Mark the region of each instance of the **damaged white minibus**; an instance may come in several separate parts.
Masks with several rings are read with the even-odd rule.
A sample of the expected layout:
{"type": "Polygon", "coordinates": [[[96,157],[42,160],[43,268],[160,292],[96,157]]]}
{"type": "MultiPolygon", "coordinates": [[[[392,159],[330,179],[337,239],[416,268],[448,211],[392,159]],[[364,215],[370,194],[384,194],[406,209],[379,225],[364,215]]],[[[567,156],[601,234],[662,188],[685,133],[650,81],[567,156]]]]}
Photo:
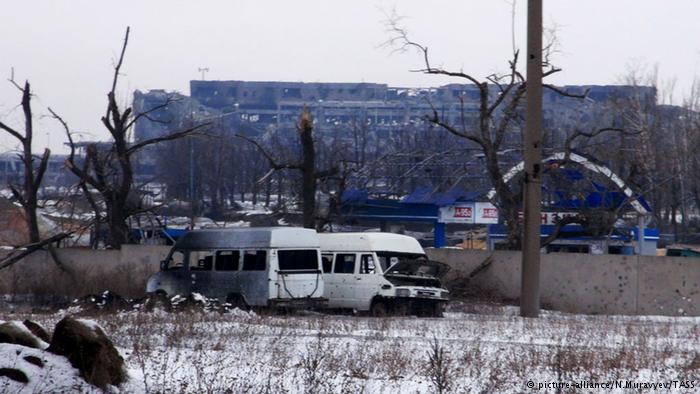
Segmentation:
{"type": "Polygon", "coordinates": [[[324,294],[328,301],[328,307],[335,309],[350,309],[378,316],[408,314],[429,317],[440,317],[449,298],[449,293],[440,282],[440,278],[448,271],[449,267],[442,263],[428,260],[423,249],[414,237],[390,233],[369,233],[319,233],[322,255],[324,278],[324,294]]]}
{"type": "Polygon", "coordinates": [[[242,308],[252,307],[291,307],[300,308],[323,307],[327,301],[323,296],[324,290],[318,235],[314,230],[288,227],[270,227],[266,228],[249,228],[194,230],[186,233],[175,244],[165,260],[161,262],[161,270],[149,279],[147,285],[147,293],[160,293],[168,295],[199,293],[210,298],[216,298],[242,308]]]}

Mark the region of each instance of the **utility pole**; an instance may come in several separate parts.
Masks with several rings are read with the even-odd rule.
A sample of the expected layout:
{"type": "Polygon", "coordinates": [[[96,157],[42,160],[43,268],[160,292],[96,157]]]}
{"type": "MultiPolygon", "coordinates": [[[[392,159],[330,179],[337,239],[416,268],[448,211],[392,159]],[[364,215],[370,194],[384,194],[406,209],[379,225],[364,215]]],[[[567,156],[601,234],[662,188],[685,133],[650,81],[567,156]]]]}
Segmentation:
{"type": "Polygon", "coordinates": [[[201,80],[205,80],[205,77],[206,73],[210,71],[208,67],[201,67],[197,69],[199,70],[198,71],[202,73],[202,77],[201,80]]]}
{"type": "Polygon", "coordinates": [[[540,274],[541,176],[542,169],[541,160],[542,91],[542,0],[528,0],[527,41],[527,57],[526,126],[523,149],[524,153],[525,180],[524,189],[524,233],[522,247],[521,305],[520,309],[522,317],[538,317],[540,309],[540,274]]]}

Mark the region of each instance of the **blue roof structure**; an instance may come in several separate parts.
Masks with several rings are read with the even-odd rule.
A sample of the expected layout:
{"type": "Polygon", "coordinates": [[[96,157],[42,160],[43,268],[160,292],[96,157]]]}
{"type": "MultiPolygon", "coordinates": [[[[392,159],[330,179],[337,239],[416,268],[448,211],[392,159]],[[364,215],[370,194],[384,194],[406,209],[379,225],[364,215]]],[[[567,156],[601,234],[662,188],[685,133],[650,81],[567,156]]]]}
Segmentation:
{"type": "MultiPolygon", "coordinates": [[[[566,239],[583,241],[604,237],[594,237],[588,234],[584,228],[580,225],[568,225],[561,228],[559,239],[566,239]]],[[[632,228],[631,232],[615,230],[611,235],[610,239],[628,242],[633,240],[638,241],[638,228],[632,228]]],[[[499,239],[506,239],[508,232],[506,225],[497,224],[493,224],[488,226],[489,237],[499,239]]],[[[644,241],[655,241],[659,239],[659,230],[655,228],[644,228],[644,241]]],[[[541,225],[541,237],[549,236],[554,230],[556,226],[552,225],[541,225]]]]}
{"type": "Polygon", "coordinates": [[[444,192],[434,192],[434,189],[430,187],[421,187],[423,188],[418,188],[402,199],[402,203],[413,204],[419,203],[424,204],[432,204],[438,206],[452,205],[458,202],[472,202],[485,194],[484,192],[476,191],[469,192],[459,188],[453,188],[444,192]]]}
{"type": "MultiPolygon", "coordinates": [[[[594,209],[603,209],[614,210],[630,202],[630,199],[623,193],[616,188],[612,189],[593,181],[589,181],[590,187],[584,191],[586,194],[584,200],[568,197],[569,193],[564,190],[549,187],[546,183],[542,185],[542,194],[551,194],[557,199],[549,207],[560,210],[578,210],[583,208],[594,209]]],[[[571,181],[580,181],[585,179],[583,173],[577,169],[569,168],[564,168],[559,170],[563,173],[566,178],[571,181]]],[[[649,212],[651,212],[651,207],[641,194],[633,197],[649,212]]]]}

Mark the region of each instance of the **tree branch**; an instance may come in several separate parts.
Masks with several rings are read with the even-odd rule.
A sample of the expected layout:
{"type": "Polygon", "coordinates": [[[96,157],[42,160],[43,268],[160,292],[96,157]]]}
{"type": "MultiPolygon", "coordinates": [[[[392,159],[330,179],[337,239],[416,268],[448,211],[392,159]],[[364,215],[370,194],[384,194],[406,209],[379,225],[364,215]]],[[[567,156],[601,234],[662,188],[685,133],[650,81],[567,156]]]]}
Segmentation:
{"type": "Polygon", "coordinates": [[[331,177],[339,173],[339,168],[336,166],[334,166],[329,169],[320,171],[317,171],[315,174],[316,179],[322,179],[331,177]]]}
{"type": "MultiPolygon", "coordinates": [[[[114,68],[114,74],[112,83],[111,92],[114,94],[118,80],[120,69],[123,63],[123,61],[128,42],[130,30],[128,25],[125,34],[124,41],[118,61],[114,68]]],[[[109,106],[105,117],[109,117],[110,112],[109,106]]]]}
{"type": "Polygon", "coordinates": [[[2,122],[0,122],[0,129],[2,129],[6,131],[21,142],[24,143],[25,139],[23,136],[13,129],[2,122]]]}
{"type": "Polygon", "coordinates": [[[559,236],[563,227],[570,224],[579,223],[583,223],[586,221],[579,215],[575,215],[571,216],[567,216],[560,219],[556,222],[555,227],[551,233],[545,239],[541,240],[540,245],[540,249],[547,246],[556,240],[559,236]]]}
{"type": "Polygon", "coordinates": [[[40,186],[47,168],[51,152],[50,149],[46,148],[43,154],[38,167],[34,182],[34,188],[33,192],[36,194],[40,186]]]}
{"type": "Polygon", "coordinates": [[[26,202],[25,198],[21,192],[13,185],[8,185],[12,194],[18,201],[22,207],[25,207],[27,203],[26,202]]]}
{"type": "Polygon", "coordinates": [[[500,88],[501,93],[497,99],[492,104],[488,109],[487,114],[490,117],[493,113],[508,95],[513,88],[516,84],[515,79],[517,75],[517,63],[519,55],[519,51],[516,51],[514,54],[513,60],[509,63],[511,71],[510,76],[510,80],[508,85],[504,90],[501,86],[497,81],[493,82],[500,88]]]}
{"type": "Polygon", "coordinates": [[[579,129],[577,129],[570,135],[566,138],[564,146],[564,150],[568,157],[569,153],[573,150],[573,142],[579,137],[586,137],[590,139],[606,132],[617,132],[630,135],[638,134],[638,132],[626,132],[624,129],[616,127],[605,127],[590,132],[586,132],[579,129]]]}
{"type": "Polygon", "coordinates": [[[22,247],[23,250],[19,253],[11,255],[7,257],[0,261],[0,270],[9,267],[17,262],[21,260],[25,257],[41,249],[45,246],[55,242],[57,242],[71,235],[72,231],[67,233],[60,233],[49,238],[36,243],[27,244],[22,247]]]}
{"type": "Polygon", "coordinates": [[[167,107],[172,103],[177,101],[179,101],[171,96],[168,96],[165,101],[161,104],[155,106],[146,111],[138,113],[139,114],[134,115],[131,121],[129,121],[125,127],[127,129],[131,128],[140,118],[145,118],[152,122],[164,124],[170,123],[168,122],[161,121],[154,119],[150,118],[149,115],[154,112],[167,107]]]}
{"type": "Polygon", "coordinates": [[[64,163],[66,167],[84,183],[88,183],[89,184],[99,191],[105,189],[99,184],[98,180],[93,177],[89,174],[89,161],[86,154],[84,169],[78,167],[75,162],[75,144],[69,127],[66,121],[51,108],[47,108],[54,118],[61,124],[65,131],[68,139],[68,143],[70,148],[70,152],[68,157],[64,163]]]}
{"type": "Polygon", "coordinates": [[[25,81],[23,92],[22,103],[21,103],[25,119],[25,133],[23,142],[32,141],[33,133],[33,123],[31,107],[30,101],[31,101],[30,85],[28,81],[25,81]]]}
{"type": "Polygon", "coordinates": [[[275,159],[256,141],[248,137],[241,134],[236,134],[236,137],[240,138],[247,141],[255,146],[267,160],[272,168],[275,170],[290,169],[296,169],[301,170],[302,168],[301,164],[285,163],[277,163],[275,159]]]}
{"type": "Polygon", "coordinates": [[[193,127],[164,136],[150,139],[142,141],[133,145],[126,150],[126,155],[131,155],[147,146],[159,143],[178,139],[197,134],[197,130],[210,125],[210,123],[205,123],[193,127]]]}
{"type": "Polygon", "coordinates": [[[553,85],[549,84],[543,84],[543,87],[553,91],[562,96],[567,97],[573,98],[584,99],[586,98],[590,90],[589,88],[586,89],[583,94],[577,94],[568,92],[561,89],[553,85]]]}
{"type": "Polygon", "coordinates": [[[407,30],[398,24],[400,18],[394,16],[389,18],[386,22],[388,29],[394,36],[384,43],[385,46],[394,47],[394,51],[399,51],[403,52],[410,48],[414,48],[422,53],[425,69],[411,70],[414,72],[420,72],[428,74],[435,74],[461,78],[468,80],[477,86],[482,91],[484,88],[481,83],[475,78],[470,75],[463,72],[453,72],[438,68],[432,67],[429,60],[428,47],[422,45],[414,41],[409,38],[407,30]]]}

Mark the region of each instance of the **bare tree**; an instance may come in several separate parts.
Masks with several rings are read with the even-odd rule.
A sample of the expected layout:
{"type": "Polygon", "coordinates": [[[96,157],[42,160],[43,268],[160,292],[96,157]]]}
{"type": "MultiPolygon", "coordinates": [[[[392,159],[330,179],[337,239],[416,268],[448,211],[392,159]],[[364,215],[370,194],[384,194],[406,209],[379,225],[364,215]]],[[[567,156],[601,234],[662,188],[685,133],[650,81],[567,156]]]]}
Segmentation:
{"type": "Polygon", "coordinates": [[[303,226],[306,228],[316,228],[317,220],[316,213],[316,197],[318,186],[318,181],[329,177],[337,173],[339,170],[337,166],[333,166],[329,169],[320,171],[316,169],[316,150],[313,137],[313,123],[311,115],[308,108],[304,107],[297,128],[300,143],[302,149],[300,161],[278,162],[276,158],[264,149],[258,142],[243,135],[238,134],[237,136],[246,140],[256,146],[261,153],[267,160],[272,170],[260,180],[264,180],[274,172],[287,169],[300,171],[302,178],[301,193],[302,199],[302,204],[303,226]]]}
{"type": "MultiPolygon", "coordinates": [[[[434,107],[431,115],[425,119],[454,135],[477,144],[483,151],[488,176],[496,192],[497,204],[509,230],[508,242],[511,247],[518,247],[520,242],[521,227],[518,215],[518,209],[521,198],[519,192],[504,181],[499,159],[499,154],[507,133],[511,128],[519,115],[518,110],[526,91],[526,83],[524,77],[517,69],[519,52],[515,51],[509,65],[509,72],[503,75],[491,75],[482,81],[463,71],[451,71],[433,66],[430,62],[428,47],[410,39],[406,30],[399,26],[396,18],[388,22],[392,38],[387,42],[402,52],[412,48],[421,53],[425,67],[415,71],[435,75],[442,75],[459,78],[475,86],[478,90],[478,118],[475,124],[469,124],[464,112],[462,112],[459,124],[452,124],[442,118],[434,107]],[[494,96],[489,88],[489,82],[498,88],[498,93],[494,96]]],[[[552,66],[545,74],[546,77],[560,70],[552,66]]],[[[464,96],[459,96],[460,105],[464,108],[465,100],[464,96]]]]}
{"type": "Polygon", "coordinates": [[[19,155],[24,167],[24,175],[21,187],[14,185],[9,185],[11,192],[23,208],[28,229],[29,229],[29,242],[35,243],[40,241],[40,235],[38,225],[37,213],[38,203],[38,191],[44,176],[50,155],[50,150],[46,148],[37,165],[35,166],[36,157],[32,154],[33,132],[33,120],[31,106],[31,98],[32,96],[29,81],[26,81],[23,88],[11,81],[16,87],[22,91],[22,95],[21,106],[23,111],[25,124],[24,133],[20,132],[0,121],[0,128],[6,131],[20,142],[22,146],[22,151],[19,155]]]}
{"type": "Polygon", "coordinates": [[[130,143],[130,132],[136,121],[168,105],[168,101],[147,111],[134,115],[131,107],[121,109],[117,103],[116,88],[128,41],[130,29],[127,27],[120,56],[114,68],[114,74],[111,89],[107,95],[108,103],[106,112],[101,120],[113,139],[108,149],[100,150],[97,144],[93,143],[86,146],[84,160],[81,165],[76,158],[76,145],[66,122],[52,110],[49,109],[53,115],[63,126],[67,134],[71,151],[66,162],[66,167],[87,186],[95,189],[101,195],[105,208],[105,217],[109,231],[107,243],[111,248],[119,248],[128,241],[128,227],[126,219],[144,209],[133,203],[134,172],[131,160],[135,154],[148,146],[189,136],[207,124],[201,124],[159,137],[143,140],[136,143],[130,143]]]}
{"type": "Polygon", "coordinates": [[[630,65],[626,74],[621,78],[621,82],[635,89],[634,93],[616,97],[611,104],[612,110],[625,129],[634,130],[636,135],[613,144],[609,141],[599,150],[599,154],[617,164],[616,172],[624,173],[638,189],[645,191],[645,198],[651,203],[653,221],[662,233],[672,232],[677,240],[682,241],[689,230],[689,204],[697,205],[695,197],[698,185],[696,176],[697,162],[694,153],[699,145],[698,133],[697,92],[695,86],[681,106],[673,105],[673,83],[659,83],[658,71],[656,67],[649,69],[643,64],[630,65]],[[682,221],[676,221],[679,215],[682,221]]]}
{"type": "MultiPolygon", "coordinates": [[[[509,134],[519,130],[527,84],[524,77],[518,69],[519,51],[514,51],[512,59],[508,63],[508,71],[502,74],[492,74],[481,80],[463,71],[453,71],[431,65],[428,47],[410,39],[406,30],[398,25],[399,19],[394,16],[387,22],[391,37],[386,44],[398,51],[416,50],[421,54],[424,67],[413,71],[433,75],[439,75],[457,78],[475,86],[478,92],[477,115],[469,118],[466,109],[466,99],[462,94],[458,98],[462,111],[458,120],[452,122],[440,115],[436,108],[432,106],[432,114],[425,116],[426,120],[453,135],[476,144],[483,153],[487,176],[496,192],[494,203],[499,209],[508,231],[507,243],[510,248],[519,249],[521,240],[521,226],[519,215],[522,191],[518,183],[504,181],[501,156],[509,134]]],[[[556,36],[550,31],[549,41],[543,49],[543,74],[545,78],[561,71],[550,62],[551,54],[556,51],[556,36]]],[[[543,84],[545,88],[561,96],[579,99],[585,98],[588,92],[581,94],[568,92],[550,84],[543,84]]],[[[597,135],[606,131],[617,130],[617,128],[606,128],[592,133],[597,135]]],[[[572,137],[572,141],[587,134],[580,132],[572,137]]]]}

